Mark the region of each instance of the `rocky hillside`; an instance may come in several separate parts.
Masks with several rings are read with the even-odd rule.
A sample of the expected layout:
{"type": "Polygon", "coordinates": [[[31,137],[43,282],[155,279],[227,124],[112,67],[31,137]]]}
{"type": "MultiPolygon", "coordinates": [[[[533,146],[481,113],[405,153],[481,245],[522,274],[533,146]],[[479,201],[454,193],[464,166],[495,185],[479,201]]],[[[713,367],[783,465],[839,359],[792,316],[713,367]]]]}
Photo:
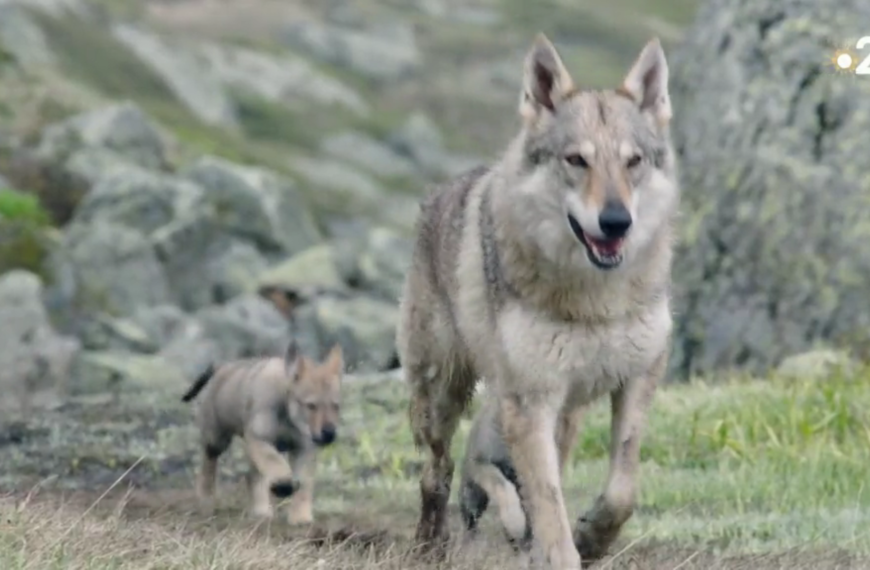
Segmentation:
{"type": "Polygon", "coordinates": [[[847,31],[870,30],[870,11],[856,0],[848,17],[809,0],[766,3],[706,2],[695,17],[695,0],[584,2],[499,0],[329,1],[228,0],[0,0],[0,187],[0,313],[5,343],[0,349],[0,384],[34,400],[183,384],[211,359],[275,352],[294,335],[313,356],[341,341],[353,372],[380,372],[398,366],[394,344],[396,302],[409,254],[409,233],[424,186],[492,158],[516,127],[515,108],[522,57],[536,31],[546,31],[585,86],[614,85],[648,37],[660,35],[671,57],[676,138],[682,156],[687,215],[677,272],[679,329],[672,368],[675,378],[736,366],[760,371],[821,342],[863,347],[868,335],[866,255],[861,254],[869,171],[857,141],[870,122],[869,83],[835,74],[824,67],[847,31]]]}

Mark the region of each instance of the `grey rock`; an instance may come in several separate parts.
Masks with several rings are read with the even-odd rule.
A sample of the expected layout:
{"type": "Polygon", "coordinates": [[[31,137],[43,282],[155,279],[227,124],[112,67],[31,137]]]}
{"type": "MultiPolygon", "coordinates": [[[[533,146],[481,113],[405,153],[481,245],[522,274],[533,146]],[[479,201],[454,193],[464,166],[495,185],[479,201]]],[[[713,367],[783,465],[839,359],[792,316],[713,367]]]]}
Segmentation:
{"type": "Polygon", "coordinates": [[[9,54],[24,68],[29,68],[55,65],[56,58],[43,31],[28,13],[20,4],[6,1],[0,3],[0,50],[9,54]]]}
{"type": "Polygon", "coordinates": [[[195,314],[205,330],[205,336],[214,341],[218,349],[221,358],[228,359],[257,356],[282,354],[291,337],[289,324],[285,317],[268,301],[254,294],[248,294],[237,297],[224,305],[208,307],[195,314]]]}
{"type": "Polygon", "coordinates": [[[138,167],[121,154],[113,150],[99,147],[84,147],[71,153],[64,165],[67,172],[83,182],[87,188],[91,188],[103,178],[119,172],[124,172],[131,168],[138,167]]]}
{"type": "Polygon", "coordinates": [[[38,276],[23,270],[12,270],[0,276],[0,319],[3,341],[0,346],[0,412],[18,411],[27,414],[33,404],[57,404],[65,398],[68,392],[67,378],[81,349],[81,344],[76,338],[59,335],[52,326],[42,302],[43,285],[38,276]]]}
{"type": "Polygon", "coordinates": [[[153,172],[133,165],[125,166],[116,164],[108,167],[102,176],[96,178],[97,182],[81,201],[73,216],[73,224],[91,224],[98,221],[112,222],[142,231],[146,235],[171,222],[176,217],[176,203],[182,194],[200,192],[200,189],[190,182],[171,176],[153,172]]]}
{"type": "Polygon", "coordinates": [[[129,316],[139,308],[161,305],[170,301],[171,295],[168,281],[151,242],[141,231],[110,222],[98,221],[88,225],[74,225],[64,236],[63,245],[50,256],[57,294],[65,298],[66,305],[74,307],[83,315],[101,313],[117,317],[129,316]]]}
{"type": "Polygon", "coordinates": [[[41,159],[61,165],[76,151],[86,147],[92,147],[111,150],[132,163],[145,168],[158,170],[163,168],[168,164],[163,136],[157,126],[135,103],[125,101],[76,115],[58,123],[50,125],[43,130],[36,154],[41,159]]]}
{"type": "Polygon", "coordinates": [[[670,56],[674,138],[678,148],[684,191],[681,245],[675,258],[677,328],[671,372],[680,377],[736,366],[760,374],[788,355],[803,352],[826,342],[865,344],[870,338],[870,305],[866,302],[870,271],[866,244],[870,233],[870,165],[863,142],[870,127],[870,100],[865,82],[836,74],[826,55],[847,38],[866,35],[870,24],[870,3],[854,0],[836,4],[806,0],[743,2],[712,0],[703,4],[679,49],[670,56]]]}
{"type": "Polygon", "coordinates": [[[219,345],[207,336],[205,327],[193,316],[172,305],[166,305],[140,310],[133,318],[146,332],[149,338],[159,349],[157,354],[173,365],[179,368],[187,378],[195,378],[211,364],[221,360],[219,345]]]}
{"type": "Polygon", "coordinates": [[[285,104],[292,108],[303,102],[312,102],[322,105],[338,105],[360,116],[367,116],[370,111],[368,104],[354,89],[337,79],[320,72],[304,59],[287,55],[278,56],[250,49],[212,44],[202,44],[197,52],[210,68],[212,73],[225,87],[250,91],[269,101],[285,104]]]}
{"type": "Polygon", "coordinates": [[[363,30],[342,26],[334,26],[313,22],[301,22],[288,26],[283,36],[285,40],[290,46],[302,49],[324,62],[343,67],[376,80],[393,81],[410,76],[420,68],[422,58],[416,42],[413,28],[406,24],[382,22],[378,25],[363,30]]]}
{"type": "Polygon", "coordinates": [[[129,48],[147,65],[162,78],[175,95],[194,114],[204,122],[208,124],[233,128],[238,124],[234,104],[221,84],[186,46],[166,39],[142,28],[128,24],[114,24],[111,31],[114,37],[129,48]]]}
{"type": "Polygon", "coordinates": [[[294,324],[298,341],[303,350],[322,358],[333,344],[338,343],[342,345],[347,370],[355,373],[387,370],[394,367],[397,357],[395,347],[395,332],[398,316],[398,309],[395,303],[364,295],[357,295],[352,297],[322,296],[299,308],[294,314],[294,324]]]}
{"type": "Polygon", "coordinates": [[[389,136],[387,142],[398,153],[409,158],[427,175],[436,179],[455,176],[481,163],[479,158],[459,155],[451,152],[444,148],[443,136],[440,130],[427,116],[421,113],[413,113],[406,122],[389,136]]]}
{"type": "Polygon", "coordinates": [[[260,250],[286,254],[295,253],[319,242],[321,238],[314,219],[303,198],[290,181],[264,169],[238,165],[217,157],[206,156],[198,160],[183,173],[184,177],[201,185],[205,191],[190,202],[188,209],[193,212],[206,206],[214,208],[220,226],[234,235],[248,239],[255,243],[260,250]]]}
{"type": "Polygon", "coordinates": [[[189,381],[181,369],[159,355],[146,355],[123,352],[99,351],[87,351],[82,353],[73,372],[73,383],[70,394],[77,395],[108,393],[135,393],[163,391],[175,391],[182,395],[189,381]]]}
{"type": "Polygon", "coordinates": [[[281,290],[291,292],[301,299],[311,299],[324,292],[341,292],[348,289],[338,270],[335,249],[333,245],[324,243],[312,247],[300,252],[281,263],[271,267],[257,276],[257,288],[268,287],[276,287],[281,290]]]}
{"type": "Polygon", "coordinates": [[[360,280],[360,286],[381,295],[388,300],[398,303],[404,283],[405,276],[410,266],[413,248],[413,242],[407,236],[387,228],[380,227],[372,229],[368,234],[363,251],[357,261],[360,280]]]}
{"type": "Polygon", "coordinates": [[[822,380],[836,374],[853,374],[858,368],[858,364],[847,351],[843,351],[828,349],[817,349],[785,357],[775,370],[778,377],[802,380],[822,380]]]}
{"type": "Polygon", "coordinates": [[[82,342],[83,348],[87,350],[150,353],[156,352],[157,347],[145,330],[132,320],[124,318],[113,318],[100,314],[95,314],[89,319],[83,322],[77,336],[82,342]]]}
{"type": "Polygon", "coordinates": [[[387,145],[380,142],[367,135],[357,131],[346,131],[326,138],[321,144],[323,152],[339,160],[344,160],[356,166],[367,170],[382,177],[412,177],[416,172],[415,165],[405,157],[397,153],[387,145]]]}

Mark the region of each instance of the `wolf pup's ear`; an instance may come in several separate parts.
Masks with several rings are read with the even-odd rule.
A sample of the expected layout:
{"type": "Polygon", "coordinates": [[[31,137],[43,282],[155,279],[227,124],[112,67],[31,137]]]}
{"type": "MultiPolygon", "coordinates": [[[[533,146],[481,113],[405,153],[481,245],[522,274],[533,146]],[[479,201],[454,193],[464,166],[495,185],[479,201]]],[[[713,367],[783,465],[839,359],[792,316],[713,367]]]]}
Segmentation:
{"type": "Polygon", "coordinates": [[[340,344],[336,343],[331,349],[326,359],[325,363],[331,373],[341,376],[344,369],[343,351],[340,344]]]}
{"type": "Polygon", "coordinates": [[[289,378],[298,379],[303,375],[305,363],[298,346],[295,340],[291,340],[285,351],[284,361],[285,370],[289,378]]]}
{"type": "Polygon", "coordinates": [[[630,96],[644,112],[650,112],[658,124],[663,127],[668,124],[672,116],[672,109],[668,90],[669,70],[663,49],[658,38],[653,38],[645,46],[623,81],[621,91],[630,96]]]}
{"type": "Polygon", "coordinates": [[[554,46],[542,32],[537,35],[533,44],[526,56],[524,64],[523,87],[519,108],[520,115],[527,121],[534,121],[543,110],[553,112],[560,101],[574,89],[573,81],[554,46]]]}

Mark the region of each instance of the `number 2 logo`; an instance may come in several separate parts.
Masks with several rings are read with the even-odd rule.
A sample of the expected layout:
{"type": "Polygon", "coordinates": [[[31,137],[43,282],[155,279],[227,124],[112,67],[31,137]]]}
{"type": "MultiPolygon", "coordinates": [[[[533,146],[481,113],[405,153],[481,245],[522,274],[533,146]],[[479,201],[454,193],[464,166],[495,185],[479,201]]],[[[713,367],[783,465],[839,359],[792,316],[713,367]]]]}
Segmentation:
{"type": "MultiPolygon", "coordinates": [[[[855,70],[855,75],[870,75],[870,54],[868,54],[857,66],[855,70]]],[[[864,36],[859,39],[856,44],[856,48],[860,51],[870,44],[870,36],[864,36]]]]}

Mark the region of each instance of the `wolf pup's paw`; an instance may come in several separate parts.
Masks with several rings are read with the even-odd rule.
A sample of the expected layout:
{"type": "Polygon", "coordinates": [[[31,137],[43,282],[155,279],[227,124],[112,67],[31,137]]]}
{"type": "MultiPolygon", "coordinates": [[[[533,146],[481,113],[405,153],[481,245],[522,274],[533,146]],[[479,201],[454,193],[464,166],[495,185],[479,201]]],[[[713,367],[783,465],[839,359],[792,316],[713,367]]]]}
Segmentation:
{"type": "Polygon", "coordinates": [[[281,479],[274,482],[270,485],[270,489],[273,495],[274,495],[278,498],[287,498],[294,494],[299,488],[299,483],[292,479],[281,479]]]}

